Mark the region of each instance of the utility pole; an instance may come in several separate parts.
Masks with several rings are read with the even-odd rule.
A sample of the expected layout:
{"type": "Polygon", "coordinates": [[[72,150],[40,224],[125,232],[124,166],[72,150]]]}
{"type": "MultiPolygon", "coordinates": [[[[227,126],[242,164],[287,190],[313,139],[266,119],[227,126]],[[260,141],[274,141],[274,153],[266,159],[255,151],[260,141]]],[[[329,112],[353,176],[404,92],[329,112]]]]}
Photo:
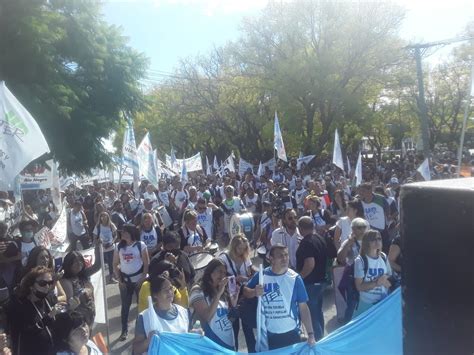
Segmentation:
{"type": "Polygon", "coordinates": [[[425,100],[424,89],[423,75],[422,68],[421,57],[420,44],[414,47],[417,72],[418,89],[419,93],[417,102],[418,104],[420,115],[420,119],[421,133],[423,145],[423,154],[425,159],[430,157],[430,139],[427,108],[425,100]]]}
{"type": "Polygon", "coordinates": [[[434,42],[419,44],[415,44],[407,46],[408,49],[414,49],[414,53],[417,71],[418,91],[419,93],[417,102],[420,114],[419,114],[421,130],[421,136],[423,144],[423,152],[425,159],[430,157],[430,146],[429,121],[425,98],[421,56],[421,49],[426,49],[431,47],[448,45],[457,42],[469,40],[473,40],[473,37],[460,37],[451,39],[434,42]]]}

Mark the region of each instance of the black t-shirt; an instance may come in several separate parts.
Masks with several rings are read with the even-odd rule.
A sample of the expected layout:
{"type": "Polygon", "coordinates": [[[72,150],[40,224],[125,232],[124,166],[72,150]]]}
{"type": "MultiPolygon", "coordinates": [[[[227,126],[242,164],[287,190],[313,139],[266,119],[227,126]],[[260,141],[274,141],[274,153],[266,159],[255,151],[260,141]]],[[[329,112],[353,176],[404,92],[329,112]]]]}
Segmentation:
{"type": "Polygon", "coordinates": [[[305,259],[311,257],[315,259],[315,266],[310,274],[303,278],[304,283],[307,284],[319,283],[325,280],[327,256],[326,255],[326,244],[323,238],[317,235],[308,235],[303,238],[296,252],[297,269],[298,273],[302,270],[305,259]]]}

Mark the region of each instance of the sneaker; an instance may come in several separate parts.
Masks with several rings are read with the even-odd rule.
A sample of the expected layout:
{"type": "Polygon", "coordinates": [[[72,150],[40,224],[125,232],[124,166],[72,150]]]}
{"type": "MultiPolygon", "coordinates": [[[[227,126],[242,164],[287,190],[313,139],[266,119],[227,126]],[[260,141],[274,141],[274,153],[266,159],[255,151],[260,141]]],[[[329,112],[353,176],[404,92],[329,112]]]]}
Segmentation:
{"type": "Polygon", "coordinates": [[[117,281],[113,276],[110,276],[108,280],[109,283],[112,284],[116,284],[118,283],[118,279],[117,281]]]}
{"type": "Polygon", "coordinates": [[[118,340],[121,341],[125,341],[127,339],[128,335],[128,331],[123,331],[120,336],[118,340]]]}

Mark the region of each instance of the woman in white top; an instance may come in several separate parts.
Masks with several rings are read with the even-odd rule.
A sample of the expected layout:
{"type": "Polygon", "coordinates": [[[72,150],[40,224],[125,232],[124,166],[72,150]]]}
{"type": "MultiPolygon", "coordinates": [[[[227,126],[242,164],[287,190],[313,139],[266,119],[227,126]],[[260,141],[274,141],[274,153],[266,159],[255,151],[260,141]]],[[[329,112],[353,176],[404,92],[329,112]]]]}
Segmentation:
{"type": "Polygon", "coordinates": [[[140,237],[138,228],[132,224],[125,224],[121,233],[121,240],[118,244],[114,254],[114,269],[115,275],[119,282],[121,301],[121,312],[122,332],[119,341],[125,341],[128,335],[128,318],[134,292],[138,296],[138,292],[143,281],[145,280],[148,273],[149,257],[147,249],[145,244],[139,240],[140,237]]]}
{"type": "Polygon", "coordinates": [[[70,232],[69,237],[71,246],[71,250],[77,250],[77,242],[80,242],[84,250],[89,248],[90,244],[89,243],[88,228],[87,219],[85,214],[83,210],[82,202],[78,200],[75,201],[71,210],[68,215],[68,223],[70,227],[70,232]]]}
{"type": "MultiPolygon", "coordinates": [[[[249,255],[250,253],[250,246],[246,236],[239,234],[232,238],[227,252],[222,253],[219,257],[226,265],[227,273],[231,277],[235,278],[236,284],[237,287],[230,287],[229,292],[231,296],[238,297],[240,288],[245,285],[254,273],[249,255]]],[[[242,327],[247,345],[248,352],[255,352],[255,345],[256,341],[253,332],[252,322],[248,318],[249,314],[245,314],[241,319],[242,327]]],[[[240,322],[237,318],[233,323],[233,327],[235,338],[235,345],[238,350],[238,335],[240,327],[240,322]]],[[[246,310],[252,311],[250,304],[249,302],[246,310]]]]}
{"type": "Polygon", "coordinates": [[[135,337],[133,343],[133,354],[139,354],[146,353],[153,335],[164,331],[176,333],[185,333],[190,330],[188,309],[173,303],[175,288],[172,284],[169,279],[163,276],[156,276],[150,282],[151,296],[153,300],[153,311],[148,308],[139,314],[136,324],[135,331],[135,337]]]}
{"type": "Polygon", "coordinates": [[[391,284],[388,277],[392,274],[391,268],[386,256],[382,251],[382,238],[380,232],[373,230],[369,230],[363,235],[360,255],[355,259],[354,270],[355,285],[359,293],[359,303],[353,317],[355,317],[364,312],[387,296],[391,284]]]}
{"type": "Polygon", "coordinates": [[[100,241],[103,246],[103,250],[104,262],[108,265],[109,271],[109,282],[114,283],[118,282],[113,277],[113,266],[114,244],[117,234],[117,229],[115,225],[111,221],[110,216],[108,212],[101,212],[98,217],[99,219],[93,231],[94,241],[100,241]]]}
{"type": "Polygon", "coordinates": [[[183,215],[183,224],[181,228],[178,232],[181,238],[181,244],[180,246],[183,251],[189,254],[192,254],[197,252],[201,252],[207,244],[208,237],[205,231],[202,227],[198,225],[198,216],[196,211],[186,209],[183,215]]]}
{"type": "Polygon", "coordinates": [[[160,228],[156,225],[152,214],[147,212],[142,215],[140,226],[140,240],[146,244],[150,258],[152,257],[161,250],[162,242],[162,233],[160,228]]]}
{"type": "Polygon", "coordinates": [[[358,199],[351,201],[347,202],[346,211],[346,216],[342,217],[336,222],[336,226],[334,234],[334,243],[338,251],[343,242],[349,238],[352,232],[351,223],[354,218],[365,218],[362,204],[358,199]]]}

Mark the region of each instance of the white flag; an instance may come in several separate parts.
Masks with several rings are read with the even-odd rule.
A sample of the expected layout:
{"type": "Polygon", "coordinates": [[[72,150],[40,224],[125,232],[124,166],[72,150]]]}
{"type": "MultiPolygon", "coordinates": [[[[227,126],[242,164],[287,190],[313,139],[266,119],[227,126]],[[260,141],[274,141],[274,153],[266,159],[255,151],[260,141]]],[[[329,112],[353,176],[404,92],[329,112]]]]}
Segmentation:
{"type": "Polygon", "coordinates": [[[188,181],[188,176],[187,172],[186,163],[184,159],[182,162],[181,176],[181,180],[184,184],[185,183],[188,181]]]}
{"type": "Polygon", "coordinates": [[[300,170],[301,168],[302,163],[308,164],[311,160],[315,158],[315,155],[309,155],[307,156],[300,156],[297,160],[297,170],[300,170]]]}
{"type": "Polygon", "coordinates": [[[335,136],[333,154],[333,164],[340,168],[340,169],[344,171],[344,165],[342,155],[341,147],[338,132],[336,128],[335,132],[335,136]]]}
{"type": "Polygon", "coordinates": [[[420,174],[421,174],[425,181],[427,181],[431,180],[431,175],[429,163],[429,159],[427,158],[426,158],[417,170],[420,174]]]}
{"type": "Polygon", "coordinates": [[[250,163],[242,158],[240,158],[239,163],[239,174],[243,179],[243,177],[247,172],[250,168],[250,170],[253,175],[253,164],[250,163]]]}
{"type": "Polygon", "coordinates": [[[172,145],[171,144],[171,149],[170,156],[166,155],[165,156],[167,165],[173,170],[179,171],[180,170],[182,166],[182,162],[179,162],[177,158],[176,157],[176,153],[172,145]]]}
{"type": "Polygon", "coordinates": [[[274,131],[274,147],[277,151],[277,157],[282,160],[286,162],[287,162],[287,158],[285,149],[280,128],[277,112],[275,112],[274,131]]]}
{"type": "Polygon", "coordinates": [[[207,155],[206,156],[206,175],[210,175],[212,174],[212,170],[210,165],[209,162],[207,155]]]}
{"type": "Polygon", "coordinates": [[[362,182],[362,159],[360,151],[359,154],[356,166],[355,173],[356,182],[356,186],[359,186],[362,182]]]}
{"type": "Polygon", "coordinates": [[[157,187],[158,180],[157,176],[155,156],[152,146],[149,133],[147,132],[144,137],[137,149],[137,155],[139,163],[140,175],[146,178],[153,186],[157,187]]]}
{"type": "Polygon", "coordinates": [[[49,147],[38,125],[32,116],[6,87],[5,82],[1,81],[0,84],[0,180],[5,184],[13,184],[16,176],[32,161],[46,153],[50,152],[49,147]]]}
{"type": "Polygon", "coordinates": [[[257,173],[257,177],[259,178],[264,175],[264,169],[261,161],[260,161],[257,173]]]}
{"type": "Polygon", "coordinates": [[[216,156],[214,156],[213,166],[214,170],[218,170],[219,168],[219,164],[218,164],[216,156]]]}
{"type": "Polygon", "coordinates": [[[223,162],[221,162],[221,165],[219,169],[219,174],[220,176],[224,176],[229,172],[235,172],[235,167],[232,155],[231,155],[223,162]]]}
{"type": "Polygon", "coordinates": [[[138,193],[139,183],[140,185],[139,176],[139,164],[137,154],[136,144],[132,120],[127,118],[127,127],[125,132],[123,146],[122,150],[123,158],[123,163],[125,167],[131,168],[133,172],[133,176],[134,186],[135,193],[138,193]]]}
{"type": "MultiPolygon", "coordinates": [[[[94,299],[96,315],[95,314],[94,322],[102,324],[106,324],[105,306],[104,297],[104,285],[103,275],[101,269],[90,276],[90,281],[93,286],[94,292],[94,299]]],[[[86,268],[92,266],[95,262],[95,252],[94,248],[85,250],[79,251],[83,256],[86,264],[86,268]]],[[[103,264],[102,267],[106,267],[103,264]]]]}
{"type": "Polygon", "coordinates": [[[349,156],[346,156],[347,160],[347,171],[349,175],[351,171],[351,166],[349,158],[349,156]]]}

